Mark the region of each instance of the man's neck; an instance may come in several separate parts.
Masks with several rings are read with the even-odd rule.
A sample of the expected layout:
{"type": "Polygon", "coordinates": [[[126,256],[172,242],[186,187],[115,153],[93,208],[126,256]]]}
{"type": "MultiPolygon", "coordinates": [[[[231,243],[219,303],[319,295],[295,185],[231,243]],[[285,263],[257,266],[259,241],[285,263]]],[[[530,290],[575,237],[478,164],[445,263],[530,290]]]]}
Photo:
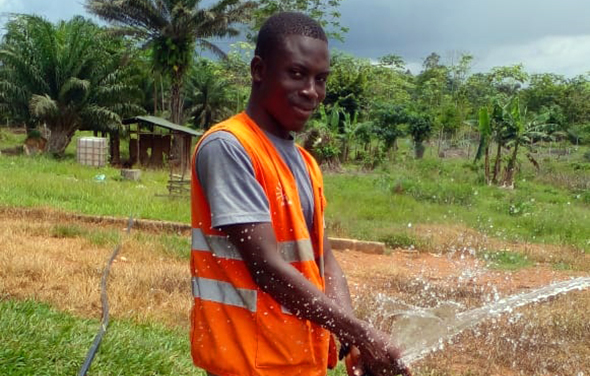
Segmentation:
{"type": "Polygon", "coordinates": [[[246,113],[260,128],[269,133],[277,137],[285,139],[291,139],[292,137],[289,131],[284,130],[276,120],[267,112],[262,108],[255,103],[255,99],[251,96],[246,109],[246,113]]]}

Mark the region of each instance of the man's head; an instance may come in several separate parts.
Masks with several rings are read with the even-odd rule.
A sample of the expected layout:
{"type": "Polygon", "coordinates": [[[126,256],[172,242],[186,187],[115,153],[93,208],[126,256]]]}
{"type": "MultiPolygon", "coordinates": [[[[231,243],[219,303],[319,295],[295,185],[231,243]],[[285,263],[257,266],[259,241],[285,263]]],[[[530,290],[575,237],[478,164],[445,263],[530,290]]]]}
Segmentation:
{"type": "Polygon", "coordinates": [[[312,113],[325,97],[326,81],[329,71],[329,54],[326,34],[318,23],[306,15],[288,12],[274,15],[264,23],[259,33],[254,57],[251,63],[251,72],[253,81],[252,96],[249,106],[249,112],[254,115],[262,127],[276,134],[284,135],[291,131],[301,131],[312,113]]]}

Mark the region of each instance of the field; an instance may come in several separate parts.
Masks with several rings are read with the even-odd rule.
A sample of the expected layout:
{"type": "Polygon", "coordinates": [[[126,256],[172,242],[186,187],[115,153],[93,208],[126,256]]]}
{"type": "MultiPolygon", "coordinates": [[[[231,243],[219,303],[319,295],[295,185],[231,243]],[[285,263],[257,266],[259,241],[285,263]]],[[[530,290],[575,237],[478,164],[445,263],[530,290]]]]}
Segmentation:
{"type": "MultiPolygon", "coordinates": [[[[43,157],[0,157],[0,339],[0,375],[63,375],[77,372],[97,330],[100,313],[99,283],[103,268],[114,246],[121,241],[124,246],[114,265],[109,285],[112,322],[91,371],[97,375],[201,375],[190,363],[187,328],[190,299],[188,260],[189,239],[186,233],[133,230],[127,238],[121,226],[102,223],[82,223],[72,219],[69,213],[143,218],[189,222],[187,201],[156,196],[165,193],[166,172],[142,171],[142,182],[120,181],[118,169],[81,167],[68,158],[58,161],[43,157]],[[94,178],[104,173],[105,181],[94,178]]],[[[486,305],[515,294],[532,291],[555,282],[590,276],[590,170],[582,149],[563,158],[541,157],[541,172],[536,173],[523,162],[515,191],[481,185],[481,176],[463,159],[413,161],[402,157],[388,167],[369,172],[351,166],[325,175],[329,203],[327,226],[331,235],[383,241],[389,246],[387,255],[371,255],[350,251],[336,252],[349,280],[357,313],[411,348],[452,315],[486,305]],[[411,316],[391,316],[391,311],[412,310],[411,316]]],[[[439,344],[440,349],[412,364],[418,376],[535,375],[588,375],[590,367],[590,290],[582,289],[518,308],[507,314],[494,316],[439,344]]],[[[345,375],[341,367],[330,375],[345,375]]]]}

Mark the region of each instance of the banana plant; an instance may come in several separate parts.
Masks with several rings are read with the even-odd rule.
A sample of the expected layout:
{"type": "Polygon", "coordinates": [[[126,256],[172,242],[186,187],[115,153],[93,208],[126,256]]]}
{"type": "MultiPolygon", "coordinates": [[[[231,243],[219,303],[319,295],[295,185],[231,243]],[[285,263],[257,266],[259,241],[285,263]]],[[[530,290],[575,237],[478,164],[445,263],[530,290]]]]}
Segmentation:
{"type": "Polygon", "coordinates": [[[479,161],[484,155],[484,175],[486,180],[486,184],[490,185],[490,174],[489,153],[490,137],[491,139],[492,132],[489,113],[487,107],[482,107],[479,111],[479,121],[478,126],[480,134],[480,140],[477,151],[475,157],[475,162],[479,161]]]}
{"type": "Polygon", "coordinates": [[[548,137],[544,129],[547,125],[547,118],[546,114],[537,115],[527,112],[527,108],[521,108],[518,96],[514,97],[509,103],[506,114],[510,138],[506,145],[512,148],[512,152],[505,170],[503,186],[514,188],[514,175],[517,157],[520,146],[530,148],[534,139],[543,139],[548,137]]]}

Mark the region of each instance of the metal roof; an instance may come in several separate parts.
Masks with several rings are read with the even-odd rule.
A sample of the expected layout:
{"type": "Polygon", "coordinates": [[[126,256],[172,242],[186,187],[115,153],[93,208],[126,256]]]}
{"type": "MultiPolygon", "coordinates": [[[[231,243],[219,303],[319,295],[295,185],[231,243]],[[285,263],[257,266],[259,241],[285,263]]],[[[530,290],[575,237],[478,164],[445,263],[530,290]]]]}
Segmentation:
{"type": "Polygon", "coordinates": [[[196,130],[183,126],[170,122],[162,118],[153,116],[138,116],[131,118],[125,119],[121,122],[126,125],[130,124],[143,123],[148,123],[165,128],[176,131],[189,134],[193,136],[198,137],[202,136],[204,132],[199,130],[196,130]]]}

